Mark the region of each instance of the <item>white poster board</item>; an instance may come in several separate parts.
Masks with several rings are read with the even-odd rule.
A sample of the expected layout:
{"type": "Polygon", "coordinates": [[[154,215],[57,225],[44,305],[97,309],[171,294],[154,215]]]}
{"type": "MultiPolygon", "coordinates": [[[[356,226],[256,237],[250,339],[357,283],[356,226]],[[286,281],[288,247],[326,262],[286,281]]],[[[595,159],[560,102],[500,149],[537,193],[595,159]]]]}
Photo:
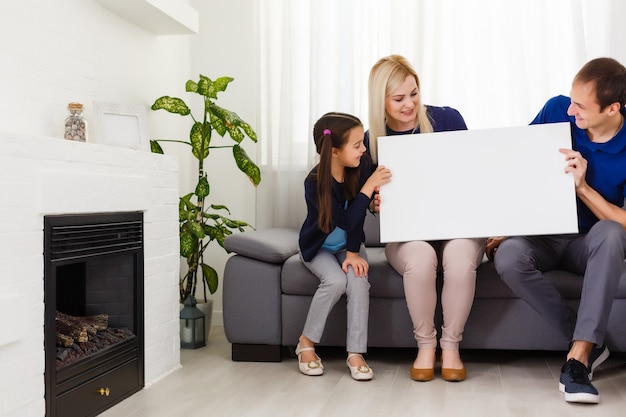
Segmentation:
{"type": "Polygon", "coordinates": [[[568,122],[530,126],[380,137],[378,141],[378,163],[389,168],[392,173],[391,182],[381,187],[380,228],[381,242],[398,242],[414,240],[435,240],[456,238],[574,233],[578,232],[574,184],[571,174],[564,174],[565,156],[559,152],[559,148],[571,148],[570,127],[568,122]]]}

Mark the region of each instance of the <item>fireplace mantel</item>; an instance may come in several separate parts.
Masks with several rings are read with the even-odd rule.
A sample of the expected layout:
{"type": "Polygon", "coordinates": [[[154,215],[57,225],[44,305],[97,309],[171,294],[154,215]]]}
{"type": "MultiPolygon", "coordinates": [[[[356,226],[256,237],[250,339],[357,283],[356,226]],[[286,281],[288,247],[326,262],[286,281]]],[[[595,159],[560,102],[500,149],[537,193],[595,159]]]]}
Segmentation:
{"type": "Polygon", "coordinates": [[[180,366],[178,304],[178,163],[175,157],[116,147],[0,131],[0,215],[0,323],[3,329],[16,329],[11,335],[0,338],[0,384],[5,401],[3,405],[9,416],[28,415],[43,415],[45,411],[44,387],[43,310],[43,216],[51,214],[103,213],[126,211],[140,211],[144,212],[145,260],[145,331],[146,387],[180,366]]]}

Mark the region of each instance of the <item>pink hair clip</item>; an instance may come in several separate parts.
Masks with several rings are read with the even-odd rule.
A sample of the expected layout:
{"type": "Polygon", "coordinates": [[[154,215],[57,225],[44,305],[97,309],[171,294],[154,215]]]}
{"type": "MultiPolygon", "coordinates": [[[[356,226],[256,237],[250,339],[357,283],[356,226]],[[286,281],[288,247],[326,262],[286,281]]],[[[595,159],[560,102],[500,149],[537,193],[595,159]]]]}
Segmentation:
{"type": "Polygon", "coordinates": [[[331,130],[327,129],[326,128],[323,132],[324,135],[331,135],[331,130]]]}

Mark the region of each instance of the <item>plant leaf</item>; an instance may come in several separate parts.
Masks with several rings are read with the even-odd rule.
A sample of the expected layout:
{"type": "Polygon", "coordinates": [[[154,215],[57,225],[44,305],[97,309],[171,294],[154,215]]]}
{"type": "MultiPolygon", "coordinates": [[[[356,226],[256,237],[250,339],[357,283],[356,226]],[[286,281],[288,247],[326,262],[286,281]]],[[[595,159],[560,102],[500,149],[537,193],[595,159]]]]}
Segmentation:
{"type": "Polygon", "coordinates": [[[218,275],[216,271],[210,266],[206,264],[202,263],[201,266],[204,280],[209,289],[210,293],[213,294],[215,293],[218,287],[218,275]]]}
{"type": "Polygon", "coordinates": [[[164,96],[157,99],[151,107],[152,111],[153,110],[163,109],[171,113],[175,113],[183,116],[190,115],[191,111],[183,100],[179,98],[175,98],[167,96],[164,96]]]}
{"type": "Polygon", "coordinates": [[[210,133],[210,129],[205,133],[204,127],[203,123],[199,122],[195,122],[192,127],[190,133],[190,140],[193,148],[192,152],[195,157],[199,160],[203,160],[209,155],[210,133]]]}
{"type": "Polygon", "coordinates": [[[191,80],[188,80],[185,85],[186,91],[188,92],[192,92],[197,93],[198,89],[198,87],[197,83],[191,80]]]}
{"type": "Polygon", "coordinates": [[[217,78],[214,82],[214,87],[217,93],[218,92],[222,92],[226,90],[228,85],[230,82],[234,81],[234,78],[226,76],[225,76],[217,78]]]}
{"type": "Polygon", "coordinates": [[[202,224],[192,221],[186,223],[190,232],[194,237],[198,239],[202,239],[206,236],[202,224]]]}
{"type": "Polygon", "coordinates": [[[211,99],[217,99],[217,92],[214,88],[214,84],[212,80],[207,77],[201,75],[197,85],[197,93],[202,95],[211,99]]]}
{"type": "Polygon", "coordinates": [[[191,199],[194,195],[194,193],[190,193],[186,195],[179,198],[179,213],[181,216],[181,221],[189,219],[194,217],[197,209],[197,205],[192,202],[191,199]],[[191,217],[189,217],[189,213],[191,213],[191,217]],[[184,212],[184,218],[182,215],[184,212]]]}
{"type": "MultiPolygon", "coordinates": [[[[209,111],[211,115],[211,123],[218,133],[223,137],[227,130],[229,134],[235,142],[240,143],[245,137],[242,125],[246,124],[236,113],[222,108],[214,103],[208,103],[209,111]]],[[[252,141],[256,141],[256,137],[252,141]]]]}
{"type": "Polygon", "coordinates": [[[247,223],[242,221],[223,218],[226,226],[232,229],[236,229],[241,230],[245,227],[249,227],[251,226],[247,223]]]}
{"type": "Polygon", "coordinates": [[[203,199],[207,197],[210,193],[210,187],[209,183],[205,174],[199,181],[197,185],[196,184],[195,194],[199,197],[197,198],[203,199]]]}
{"type": "Polygon", "coordinates": [[[212,204],[210,207],[211,209],[216,210],[226,210],[230,215],[230,210],[224,205],[218,205],[212,204]]]}
{"type": "Polygon", "coordinates": [[[164,152],[162,148],[159,143],[155,140],[150,140],[150,145],[152,154],[153,153],[160,154],[164,154],[164,152]]]}
{"type": "Polygon", "coordinates": [[[221,240],[223,241],[225,237],[224,235],[223,226],[215,225],[217,226],[205,225],[204,226],[204,231],[207,237],[208,236],[209,236],[211,240],[217,240],[218,242],[221,240]]]}
{"type": "Polygon", "coordinates": [[[219,117],[218,115],[213,112],[213,107],[212,103],[208,102],[207,105],[207,111],[209,115],[210,123],[212,127],[219,135],[223,137],[227,131],[224,120],[219,117]]]}
{"type": "Polygon", "coordinates": [[[187,258],[196,251],[198,247],[197,240],[190,232],[181,229],[180,234],[180,255],[187,258]]]}
{"type": "Polygon", "coordinates": [[[233,140],[239,143],[244,139],[246,135],[254,142],[257,142],[257,138],[256,134],[249,124],[242,120],[237,113],[225,109],[211,102],[208,105],[211,116],[211,123],[222,137],[227,130],[233,140]]]}
{"type": "Polygon", "coordinates": [[[214,81],[204,75],[200,75],[200,78],[198,82],[198,87],[196,92],[208,98],[216,100],[217,98],[217,93],[225,91],[229,83],[234,80],[234,78],[228,77],[219,77],[214,81]]]}
{"type": "Polygon", "coordinates": [[[233,155],[237,165],[242,172],[247,175],[247,176],[255,187],[260,183],[261,179],[261,175],[260,170],[256,164],[251,160],[243,148],[236,144],[233,148],[233,155]]]}

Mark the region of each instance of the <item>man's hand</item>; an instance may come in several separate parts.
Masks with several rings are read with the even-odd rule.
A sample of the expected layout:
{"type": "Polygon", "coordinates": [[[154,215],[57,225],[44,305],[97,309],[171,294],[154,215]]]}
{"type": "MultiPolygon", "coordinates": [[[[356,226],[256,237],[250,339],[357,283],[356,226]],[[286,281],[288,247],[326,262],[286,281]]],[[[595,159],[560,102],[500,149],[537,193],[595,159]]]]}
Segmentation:
{"type": "Polygon", "coordinates": [[[498,248],[501,243],[505,238],[506,237],[488,237],[485,252],[486,255],[489,260],[489,261],[493,261],[494,258],[498,248]]]}
{"type": "Polygon", "coordinates": [[[565,155],[566,165],[565,169],[565,173],[570,173],[573,175],[575,186],[577,190],[582,187],[586,186],[586,182],[585,178],[587,169],[587,162],[578,151],[574,151],[569,149],[562,148],[558,151],[565,155]]]}

